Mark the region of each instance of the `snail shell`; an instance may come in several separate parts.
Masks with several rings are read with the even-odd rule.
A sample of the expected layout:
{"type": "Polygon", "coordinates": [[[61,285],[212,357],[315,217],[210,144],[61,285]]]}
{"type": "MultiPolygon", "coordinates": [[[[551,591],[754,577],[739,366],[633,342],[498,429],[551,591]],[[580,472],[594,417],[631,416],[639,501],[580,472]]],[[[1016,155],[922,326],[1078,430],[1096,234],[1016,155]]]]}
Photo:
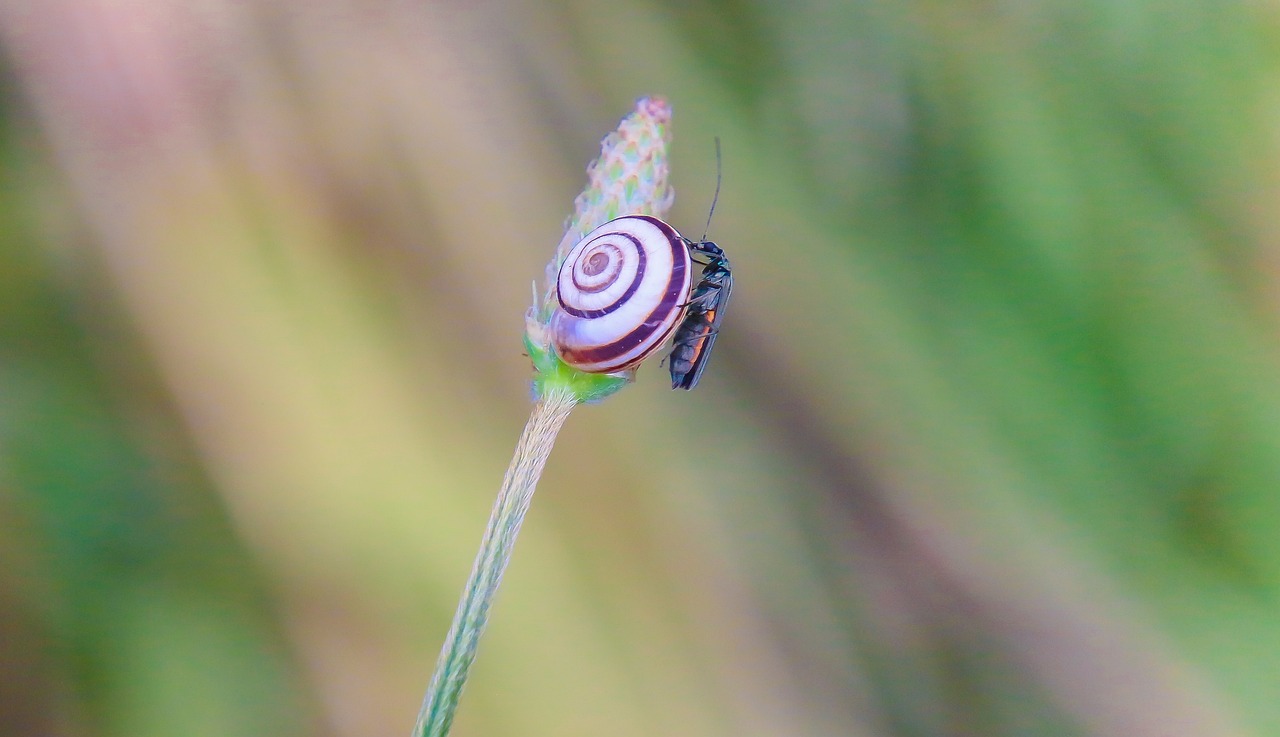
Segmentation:
{"type": "Polygon", "coordinates": [[[593,230],[569,251],[561,268],[557,284],[559,307],[552,316],[551,326],[554,345],[563,362],[587,373],[613,373],[633,367],[660,347],[684,317],[691,286],[691,258],[684,240],[675,229],[655,217],[639,215],[619,217],[593,230]]]}

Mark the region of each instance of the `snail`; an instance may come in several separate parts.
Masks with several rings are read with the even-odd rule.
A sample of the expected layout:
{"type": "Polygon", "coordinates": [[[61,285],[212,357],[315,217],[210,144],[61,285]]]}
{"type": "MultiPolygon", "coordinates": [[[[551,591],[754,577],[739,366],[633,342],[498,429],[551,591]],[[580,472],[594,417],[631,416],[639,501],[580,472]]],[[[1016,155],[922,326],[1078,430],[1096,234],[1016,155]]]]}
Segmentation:
{"type": "Polygon", "coordinates": [[[631,369],[657,350],[674,333],[673,347],[669,357],[673,388],[692,389],[699,380],[715,340],[732,287],[730,265],[721,248],[709,241],[690,241],[665,222],[651,216],[634,215],[617,218],[591,231],[569,251],[559,273],[557,284],[559,305],[551,320],[552,341],[561,359],[568,365],[588,373],[615,373],[631,369]],[[692,266],[696,255],[707,259],[697,286],[692,286],[692,266]]]}
{"type": "Polygon", "coordinates": [[[667,223],[651,216],[635,215],[616,218],[592,230],[568,252],[559,272],[557,286],[559,305],[551,319],[552,341],[559,356],[568,365],[588,373],[613,373],[629,370],[660,348],[685,317],[692,279],[691,258],[687,240],[667,223]]]}

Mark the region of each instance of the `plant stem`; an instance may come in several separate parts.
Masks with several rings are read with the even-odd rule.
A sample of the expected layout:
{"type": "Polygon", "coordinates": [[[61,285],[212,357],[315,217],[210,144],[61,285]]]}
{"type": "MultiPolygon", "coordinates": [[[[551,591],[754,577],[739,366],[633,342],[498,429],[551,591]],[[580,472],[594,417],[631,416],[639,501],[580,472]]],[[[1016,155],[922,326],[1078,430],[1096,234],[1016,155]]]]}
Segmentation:
{"type": "Polygon", "coordinates": [[[577,400],[569,390],[558,388],[545,392],[534,405],[496,500],[475,561],[441,652],[413,732],[414,737],[445,737],[449,732],[460,695],[488,619],[489,609],[511,555],[514,544],[538,481],[559,431],[577,400]]]}

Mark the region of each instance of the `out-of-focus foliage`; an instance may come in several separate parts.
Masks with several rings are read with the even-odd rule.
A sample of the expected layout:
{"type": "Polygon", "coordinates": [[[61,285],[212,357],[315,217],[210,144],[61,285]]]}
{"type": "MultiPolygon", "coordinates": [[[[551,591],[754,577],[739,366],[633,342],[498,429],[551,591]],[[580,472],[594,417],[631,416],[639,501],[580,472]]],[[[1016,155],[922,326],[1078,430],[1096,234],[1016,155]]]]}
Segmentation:
{"type": "Polygon", "coordinates": [[[407,734],[528,402],[528,367],[519,338],[530,291],[601,138],[640,94],[666,94],[674,108],[674,225],[696,236],[715,187],[714,135],[724,142],[724,185],[710,234],[732,257],[738,287],[714,359],[695,393],[671,393],[656,366],[608,404],[576,411],[551,458],[454,729],[457,735],[1248,735],[1280,731],[1280,424],[1277,8],[1262,2],[445,3],[6,0],[0,10],[0,598],[0,731],[26,735],[407,734]]]}

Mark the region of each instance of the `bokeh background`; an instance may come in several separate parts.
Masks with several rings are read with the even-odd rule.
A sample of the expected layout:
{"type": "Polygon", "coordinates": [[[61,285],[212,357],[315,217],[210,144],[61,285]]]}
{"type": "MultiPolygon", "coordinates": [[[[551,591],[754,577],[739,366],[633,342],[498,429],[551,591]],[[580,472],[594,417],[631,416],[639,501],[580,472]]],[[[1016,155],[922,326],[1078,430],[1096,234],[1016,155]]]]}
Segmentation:
{"type": "Polygon", "coordinates": [[[530,400],[521,318],[599,143],[641,94],[664,94],[674,107],[674,225],[699,235],[715,185],[714,137],[722,138],[724,183],[710,233],[731,255],[738,286],[714,359],[696,392],[674,394],[655,365],[619,396],[571,416],[538,492],[455,724],[455,735],[1260,735],[1280,733],[1280,44],[1276,3],[1149,0],[444,3],[421,0],[3,0],[0,10],[0,727],[8,735],[407,735],[530,400]]]}

